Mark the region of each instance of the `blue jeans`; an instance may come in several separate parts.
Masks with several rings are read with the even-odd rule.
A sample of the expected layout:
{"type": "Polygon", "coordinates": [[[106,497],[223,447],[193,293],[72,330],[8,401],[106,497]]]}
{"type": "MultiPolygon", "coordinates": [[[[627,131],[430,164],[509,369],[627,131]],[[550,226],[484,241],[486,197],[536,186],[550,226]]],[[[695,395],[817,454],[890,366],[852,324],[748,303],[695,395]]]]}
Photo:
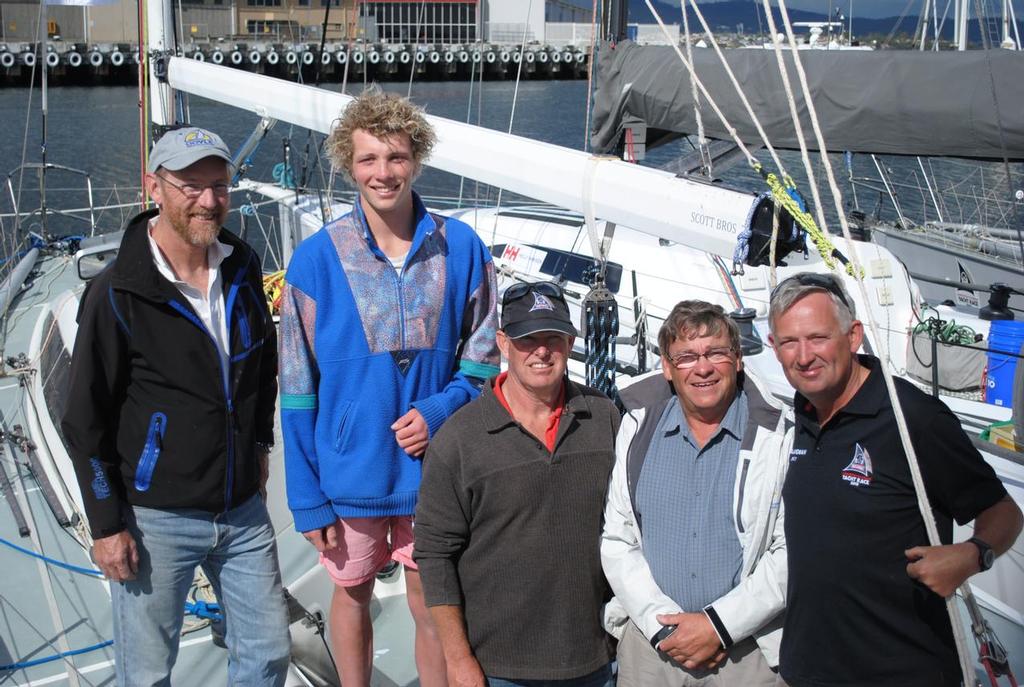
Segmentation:
{"type": "Polygon", "coordinates": [[[135,580],[111,584],[117,684],[123,687],[169,687],[170,673],[177,656],[185,602],[197,566],[201,566],[214,587],[226,627],[225,637],[228,650],[228,684],[248,687],[283,686],[290,658],[290,636],[273,531],[264,503],[258,495],[224,514],[191,509],[156,509],[133,507],[127,515],[127,526],[139,550],[139,569],[135,580]]]}
{"type": "Polygon", "coordinates": [[[615,687],[610,663],[590,674],[581,677],[556,680],[512,680],[488,676],[487,679],[489,687],[615,687]]]}

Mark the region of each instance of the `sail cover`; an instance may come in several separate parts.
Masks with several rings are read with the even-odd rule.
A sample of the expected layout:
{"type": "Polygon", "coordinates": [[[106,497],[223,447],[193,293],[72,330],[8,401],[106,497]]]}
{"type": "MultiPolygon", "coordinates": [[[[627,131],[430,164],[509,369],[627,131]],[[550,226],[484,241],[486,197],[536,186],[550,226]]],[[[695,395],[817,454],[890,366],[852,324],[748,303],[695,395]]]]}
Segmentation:
{"type": "MultiPolygon", "coordinates": [[[[903,50],[857,51],[801,50],[800,55],[826,143],[830,151],[1017,160],[1024,160],[1024,52],[1003,50],[926,52],[903,50]]],[[[683,134],[697,134],[689,74],[672,47],[639,46],[627,40],[615,46],[603,44],[598,57],[598,80],[595,94],[592,145],[595,152],[614,152],[627,124],[646,124],[646,146],[652,147],[683,134]]],[[[799,149],[774,51],[761,49],[735,49],[723,51],[773,147],[799,149]]],[[[696,73],[745,143],[759,145],[761,139],[714,50],[702,48],[693,50],[696,73]]],[[[785,50],[785,59],[808,147],[817,148],[790,51],[785,50]]],[[[708,138],[731,140],[728,129],[702,98],[701,115],[708,138]]]]}

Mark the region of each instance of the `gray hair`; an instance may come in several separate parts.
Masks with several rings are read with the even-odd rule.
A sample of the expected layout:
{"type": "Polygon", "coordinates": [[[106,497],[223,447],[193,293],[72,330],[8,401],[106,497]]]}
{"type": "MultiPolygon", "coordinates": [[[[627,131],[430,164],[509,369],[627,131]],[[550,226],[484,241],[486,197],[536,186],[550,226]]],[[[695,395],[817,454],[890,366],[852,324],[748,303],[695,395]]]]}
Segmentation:
{"type": "Polygon", "coordinates": [[[785,279],[774,289],[770,298],[769,325],[773,332],[776,320],[802,298],[811,293],[824,293],[828,295],[833,304],[836,318],[843,333],[849,332],[856,317],[855,305],[841,280],[830,274],[804,272],[785,279]],[[826,287],[826,280],[831,283],[826,287]],[[812,279],[814,283],[806,281],[812,279]]]}
{"type": "Polygon", "coordinates": [[[713,337],[724,333],[729,337],[730,346],[737,354],[741,353],[739,328],[735,321],[727,315],[721,306],[700,300],[685,300],[677,303],[663,324],[658,335],[658,344],[662,356],[668,356],[668,349],[675,340],[688,340],[704,336],[713,337]]]}

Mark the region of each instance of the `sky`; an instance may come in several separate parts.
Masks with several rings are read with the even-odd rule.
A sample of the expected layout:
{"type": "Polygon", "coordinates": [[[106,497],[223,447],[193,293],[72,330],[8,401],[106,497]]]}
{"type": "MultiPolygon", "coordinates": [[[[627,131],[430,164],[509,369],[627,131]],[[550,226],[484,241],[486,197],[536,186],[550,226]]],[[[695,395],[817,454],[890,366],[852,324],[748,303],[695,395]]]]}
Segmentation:
{"type": "MultiPolygon", "coordinates": [[[[916,15],[921,14],[925,0],[786,0],[786,7],[828,14],[830,9],[840,8],[847,17],[850,13],[850,6],[852,2],[854,16],[881,18],[899,16],[909,4],[909,14],[916,15]]],[[[1024,0],[1013,0],[1014,11],[1018,19],[1024,18],[1024,0]]],[[[990,11],[1001,12],[1002,0],[979,0],[984,4],[988,4],[990,11]]],[[[660,3],[679,7],[679,0],[654,0],[660,3]]],[[[940,14],[949,0],[937,0],[940,14]]],[[[704,4],[720,0],[698,0],[698,4],[704,4]]],[[[972,13],[977,0],[971,0],[972,13]]],[[[948,13],[952,14],[953,10],[951,5],[948,13]]],[[[777,4],[777,0],[772,0],[772,4],[777,4]]]]}

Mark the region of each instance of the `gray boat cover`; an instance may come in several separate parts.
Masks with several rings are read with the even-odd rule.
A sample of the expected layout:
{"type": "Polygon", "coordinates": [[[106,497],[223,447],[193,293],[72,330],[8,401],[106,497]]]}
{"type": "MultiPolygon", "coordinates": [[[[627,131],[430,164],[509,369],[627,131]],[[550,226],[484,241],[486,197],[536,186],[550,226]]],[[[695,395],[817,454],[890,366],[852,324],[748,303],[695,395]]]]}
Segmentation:
{"type": "MultiPolygon", "coordinates": [[[[799,53],[829,151],[1015,160],[1024,160],[1024,51],[992,50],[925,52],[906,50],[854,51],[805,50],[799,53]]],[[[684,134],[697,134],[688,72],[671,47],[639,46],[628,41],[600,46],[591,147],[597,152],[613,152],[619,144],[625,123],[646,123],[648,149],[684,134]]],[[[762,49],[730,49],[723,52],[773,146],[784,149],[799,149],[774,51],[762,49]]],[[[761,145],[760,138],[715,52],[707,47],[693,50],[696,73],[745,143],[761,145]]],[[[784,54],[808,146],[817,149],[790,51],[784,54]]],[[[702,97],[701,113],[708,138],[732,140],[727,128],[702,97]]]]}

